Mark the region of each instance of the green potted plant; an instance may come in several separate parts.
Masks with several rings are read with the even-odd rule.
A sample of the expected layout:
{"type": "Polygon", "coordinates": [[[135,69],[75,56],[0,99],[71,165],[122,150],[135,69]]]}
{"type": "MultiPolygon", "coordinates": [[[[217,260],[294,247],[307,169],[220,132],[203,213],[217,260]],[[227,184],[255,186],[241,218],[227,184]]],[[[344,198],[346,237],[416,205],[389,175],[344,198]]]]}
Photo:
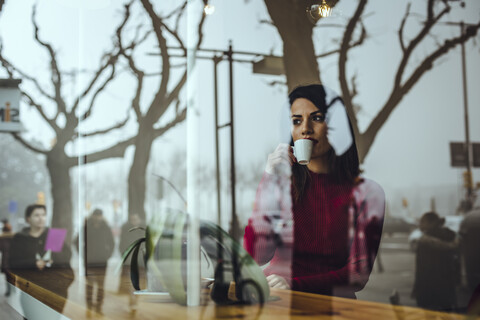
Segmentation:
{"type": "MultiPolygon", "coordinates": [[[[233,239],[219,226],[209,221],[200,221],[200,241],[204,259],[209,264],[213,264],[214,276],[211,292],[212,300],[219,304],[238,303],[264,303],[269,297],[269,287],[262,270],[253,259],[238,242],[233,239]],[[235,290],[236,300],[232,301],[228,297],[228,290],[230,286],[230,278],[235,282],[235,290]]],[[[132,255],[130,270],[132,284],[136,290],[140,290],[139,281],[138,257],[142,244],[145,243],[145,250],[144,259],[148,276],[161,283],[162,287],[169,293],[173,300],[182,305],[186,305],[186,270],[185,265],[186,233],[188,226],[188,216],[185,212],[171,210],[168,214],[162,215],[150,223],[145,230],[145,237],[136,240],[124,252],[122,258],[122,264],[132,255]]]]}

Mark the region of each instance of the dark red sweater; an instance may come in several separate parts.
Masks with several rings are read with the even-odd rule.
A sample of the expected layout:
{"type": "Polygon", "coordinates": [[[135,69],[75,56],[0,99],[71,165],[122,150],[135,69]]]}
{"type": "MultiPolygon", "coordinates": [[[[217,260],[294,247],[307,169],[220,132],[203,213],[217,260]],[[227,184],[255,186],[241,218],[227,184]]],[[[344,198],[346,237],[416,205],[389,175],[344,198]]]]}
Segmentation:
{"type": "Polygon", "coordinates": [[[374,181],[364,179],[358,186],[334,183],[330,175],[310,173],[312,178],[304,196],[298,203],[292,204],[289,187],[289,179],[265,174],[257,192],[256,205],[245,231],[244,247],[259,264],[270,263],[264,270],[265,275],[275,274],[283,276],[294,290],[355,298],[354,292],[363,288],[367,281],[379,246],[384,214],[384,192],[374,181]],[[275,226],[279,221],[283,226],[280,231],[275,226]],[[293,226],[288,222],[293,216],[293,226]]]}

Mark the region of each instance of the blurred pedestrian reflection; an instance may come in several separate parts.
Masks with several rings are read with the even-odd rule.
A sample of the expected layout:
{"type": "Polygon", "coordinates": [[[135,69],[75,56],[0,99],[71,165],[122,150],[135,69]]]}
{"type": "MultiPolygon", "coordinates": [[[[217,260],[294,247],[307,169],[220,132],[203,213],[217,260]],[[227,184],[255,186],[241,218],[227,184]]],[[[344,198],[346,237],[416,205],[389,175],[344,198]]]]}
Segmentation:
{"type": "Polygon", "coordinates": [[[103,211],[99,209],[95,209],[90,216],[86,220],[84,228],[84,259],[86,274],[86,302],[89,310],[95,310],[98,314],[102,314],[102,308],[104,296],[104,287],[106,272],[107,262],[112,254],[114,247],[114,241],[111,229],[103,217],[103,211]],[[96,289],[96,302],[93,298],[96,289]]]}
{"type": "Polygon", "coordinates": [[[351,125],[341,98],[331,90],[321,85],[312,85],[295,88],[289,95],[291,132],[291,144],[280,144],[268,158],[266,169],[258,189],[254,211],[245,230],[244,246],[259,264],[271,263],[263,270],[271,287],[355,298],[355,292],[361,290],[368,280],[379,247],[384,217],[385,202],[383,189],[377,184],[360,176],[359,161],[351,125]],[[299,151],[305,145],[312,150],[307,165],[300,164],[299,151]],[[312,143],[302,142],[309,139],[312,143]]]}
{"type": "MultiPolygon", "coordinates": [[[[12,228],[7,218],[2,220],[3,225],[2,228],[2,232],[0,236],[0,242],[1,264],[1,272],[5,274],[5,278],[7,281],[7,276],[6,271],[8,268],[9,254],[11,241],[13,236],[12,228]]],[[[6,289],[5,296],[10,296],[10,287],[6,280],[6,289]]]]}
{"type": "MultiPolygon", "coordinates": [[[[11,243],[9,264],[11,269],[17,274],[23,278],[31,281],[37,285],[53,292],[67,299],[68,289],[74,278],[74,273],[70,266],[71,251],[68,241],[64,241],[66,230],[62,229],[50,229],[46,227],[46,206],[38,204],[34,204],[27,207],[25,213],[25,219],[29,226],[14,235],[11,243]],[[60,233],[60,237],[56,236],[60,233]]],[[[58,299],[54,308],[61,313],[65,304],[65,300],[58,299]]],[[[25,312],[28,316],[28,310],[27,306],[23,306],[25,312]]]]}
{"type": "Polygon", "coordinates": [[[446,219],[439,217],[437,213],[433,212],[427,212],[420,218],[420,228],[423,234],[419,240],[416,251],[416,267],[414,288],[412,294],[416,299],[419,307],[435,310],[452,311],[456,309],[456,287],[458,283],[459,275],[459,266],[457,252],[458,246],[456,240],[456,234],[451,230],[443,226],[446,219]]]}
{"type": "Polygon", "coordinates": [[[477,296],[476,300],[479,305],[477,308],[480,314],[480,235],[480,209],[476,209],[468,213],[467,213],[461,224],[459,233],[460,235],[461,250],[465,267],[467,282],[467,287],[472,298],[471,300],[474,301],[473,294],[476,288],[477,296]]]}

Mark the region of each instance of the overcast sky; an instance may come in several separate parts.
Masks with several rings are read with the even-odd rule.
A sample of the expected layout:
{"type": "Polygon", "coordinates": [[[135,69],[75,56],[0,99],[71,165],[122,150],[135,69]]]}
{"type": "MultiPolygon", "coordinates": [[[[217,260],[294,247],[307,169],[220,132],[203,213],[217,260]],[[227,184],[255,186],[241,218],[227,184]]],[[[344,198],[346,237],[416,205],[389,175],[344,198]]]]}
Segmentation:
{"type": "MultiPolygon", "coordinates": [[[[424,76],[401,102],[380,132],[364,163],[365,175],[379,182],[387,192],[387,198],[397,202],[402,195],[396,191],[411,189],[422,194],[431,193],[420,200],[420,210],[424,210],[430,203],[426,200],[442,186],[460,190],[462,169],[450,168],[449,142],[465,140],[460,49],[457,48],[438,61],[433,69],[424,76]]],[[[41,28],[41,36],[59,49],[59,59],[64,70],[79,67],[91,70],[97,66],[101,53],[110,47],[110,37],[121,16],[121,1],[69,1],[43,0],[38,3],[38,22],[41,28]]],[[[356,72],[359,94],[355,101],[363,107],[359,126],[364,129],[390,94],[394,72],[401,54],[397,36],[397,31],[408,1],[391,1],[373,0],[367,5],[365,23],[369,37],[365,44],[351,51],[348,67],[349,74],[356,72]]],[[[279,119],[286,102],[286,89],[282,86],[269,86],[270,81],[285,81],[284,77],[268,77],[252,74],[251,65],[237,63],[234,70],[235,124],[237,162],[240,166],[264,161],[280,140],[279,119]]],[[[216,10],[206,21],[203,47],[226,50],[229,40],[233,41],[233,50],[282,54],[282,44],[275,28],[258,21],[269,18],[263,1],[223,0],[211,0],[216,10]]],[[[0,16],[0,35],[3,41],[4,53],[14,63],[30,74],[48,79],[47,55],[34,43],[30,18],[33,0],[13,1],[9,0],[5,5],[0,16]]],[[[190,84],[193,89],[194,104],[200,118],[198,130],[200,161],[208,165],[213,162],[214,145],[212,124],[213,116],[213,63],[207,60],[199,60],[190,84]]],[[[103,127],[124,117],[133,91],[130,77],[124,73],[122,80],[111,86],[99,101],[102,107],[97,110],[95,120],[85,125],[88,130],[103,127]]],[[[478,35],[475,44],[471,41],[467,44],[468,92],[470,119],[470,136],[472,141],[480,142],[480,107],[480,92],[477,88],[480,82],[480,47],[478,35]]],[[[156,141],[153,158],[158,162],[165,161],[172,150],[186,145],[186,125],[181,125],[156,141]]],[[[34,112],[22,105],[22,121],[29,131],[27,136],[41,138],[47,146],[53,135],[40,122],[34,112]]],[[[340,29],[317,27],[313,39],[318,53],[335,47],[333,40],[341,36],[340,29]]],[[[339,92],[336,56],[319,61],[324,84],[339,92]]],[[[228,64],[224,62],[219,65],[221,122],[226,122],[228,114],[228,64]]],[[[480,12],[480,1],[468,1],[466,10],[454,8],[446,20],[455,21],[475,22],[480,12]]],[[[354,9],[357,1],[343,0],[337,5],[333,17],[323,20],[320,24],[346,24],[354,9]]],[[[115,133],[106,139],[89,144],[94,147],[130,135],[135,129],[135,120],[124,131],[115,133]]],[[[435,43],[433,37],[414,54],[413,63],[432,50],[435,43]]],[[[444,26],[436,29],[440,38],[460,33],[458,27],[444,26]]],[[[406,37],[411,37],[418,27],[418,19],[413,18],[407,22],[406,37]]],[[[224,129],[222,135],[223,165],[226,165],[228,129],[224,129]]],[[[143,66],[157,66],[156,57],[146,56],[141,58],[143,66]]],[[[424,1],[414,1],[411,12],[424,13],[424,1]]],[[[76,79],[78,87],[72,87],[71,94],[76,93],[85,76],[76,79]]],[[[175,6],[178,1],[161,1],[167,7],[175,6]]],[[[473,170],[475,181],[480,181],[480,169],[473,170]]],[[[121,169],[128,171],[129,161],[125,160],[121,169]]],[[[438,209],[443,214],[449,213],[451,207],[438,209]]],[[[144,95],[144,102],[151,98],[144,95]]],[[[151,53],[156,50],[152,43],[151,53]]]]}

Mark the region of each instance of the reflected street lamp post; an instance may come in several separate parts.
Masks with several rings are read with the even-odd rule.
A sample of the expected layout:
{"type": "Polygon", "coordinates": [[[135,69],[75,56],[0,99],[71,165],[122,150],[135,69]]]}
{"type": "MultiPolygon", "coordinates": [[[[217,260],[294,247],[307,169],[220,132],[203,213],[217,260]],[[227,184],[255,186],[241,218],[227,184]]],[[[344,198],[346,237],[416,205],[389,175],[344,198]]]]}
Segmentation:
{"type": "MultiPolygon", "coordinates": [[[[230,161],[231,171],[230,175],[231,183],[231,192],[232,196],[231,203],[232,212],[230,230],[230,234],[234,239],[238,240],[239,223],[236,211],[236,198],[235,193],[236,187],[235,174],[235,150],[234,127],[233,68],[234,62],[252,64],[253,68],[253,73],[271,75],[281,75],[285,74],[283,63],[283,57],[252,52],[242,51],[233,51],[232,44],[231,39],[227,51],[215,49],[204,49],[200,48],[196,50],[196,59],[210,60],[213,61],[214,71],[214,95],[215,123],[214,127],[215,131],[215,152],[216,170],[217,192],[217,223],[221,226],[221,202],[219,144],[219,130],[230,126],[230,161]],[[229,63],[229,104],[230,118],[228,123],[223,124],[219,124],[218,113],[218,64],[226,59],[229,63]],[[236,55],[250,57],[245,59],[233,58],[236,55]]],[[[170,57],[185,58],[185,54],[169,54],[170,57]]],[[[169,47],[169,49],[176,50],[184,50],[179,47],[169,47]]]]}
{"type": "MultiPolygon", "coordinates": [[[[470,178],[472,174],[471,169],[471,154],[470,150],[471,146],[470,142],[469,125],[468,102],[467,86],[466,71],[466,64],[465,43],[463,42],[461,43],[462,63],[462,76],[463,86],[464,108],[465,136],[465,153],[467,174],[470,178]]],[[[471,208],[473,205],[473,190],[471,184],[467,184],[466,189],[466,199],[468,208],[471,208]]],[[[463,35],[465,31],[465,26],[463,20],[460,24],[461,31],[461,35],[463,35]]]]}
{"type": "MultiPolygon", "coordinates": [[[[468,101],[467,84],[466,57],[465,48],[465,43],[463,40],[461,43],[461,56],[462,78],[463,91],[464,109],[464,116],[465,138],[464,150],[465,164],[466,170],[464,174],[464,179],[465,181],[464,186],[466,190],[465,195],[465,199],[463,200],[460,208],[464,211],[468,211],[473,207],[474,195],[474,191],[472,181],[472,156],[471,147],[472,149],[470,139],[468,101]]],[[[460,34],[462,37],[465,33],[465,28],[466,24],[462,21],[460,22],[446,22],[441,24],[447,25],[458,26],[460,27],[460,34]]]]}

